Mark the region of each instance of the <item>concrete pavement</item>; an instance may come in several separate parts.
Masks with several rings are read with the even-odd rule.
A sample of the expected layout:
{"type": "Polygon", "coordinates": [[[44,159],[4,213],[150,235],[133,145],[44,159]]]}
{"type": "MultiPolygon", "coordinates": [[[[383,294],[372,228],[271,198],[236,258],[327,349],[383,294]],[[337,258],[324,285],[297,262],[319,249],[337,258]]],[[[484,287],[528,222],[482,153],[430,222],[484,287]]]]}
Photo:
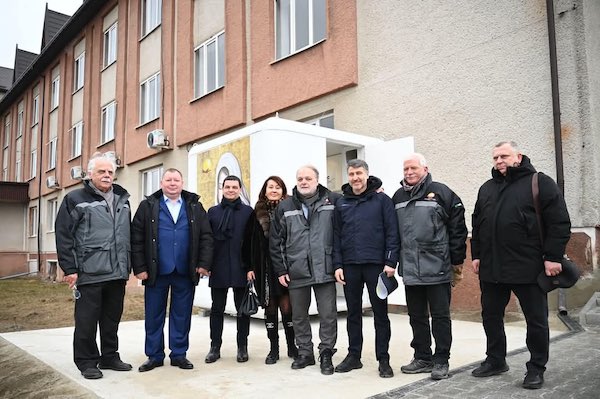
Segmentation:
{"type": "MultiPolygon", "coordinates": [[[[572,384],[588,386],[580,389],[578,398],[600,391],[589,379],[595,375],[597,384],[600,341],[599,333],[587,332],[572,334],[553,328],[552,337],[565,337],[552,343],[545,388],[539,391],[528,391],[520,389],[527,353],[518,353],[507,358],[512,370],[504,375],[483,380],[470,377],[470,370],[485,357],[485,337],[481,323],[453,320],[454,342],[450,363],[452,378],[434,383],[425,374],[407,375],[400,373],[400,365],[408,363],[413,355],[410,346],[411,333],[407,315],[392,314],[391,364],[395,372],[395,378],[379,379],[374,352],[374,337],[371,317],[364,317],[364,331],[363,368],[346,374],[320,375],[318,365],[301,370],[290,370],[291,359],[283,358],[275,365],[264,365],[264,359],[268,351],[268,342],[262,321],[253,319],[249,341],[249,362],[241,364],[235,361],[235,318],[226,318],[222,358],[214,364],[204,364],[204,357],[209,348],[208,317],[193,317],[188,357],[195,365],[194,370],[183,370],[167,365],[145,373],[138,373],[137,368],[145,359],[143,321],[121,323],[119,335],[122,359],[134,365],[134,370],[129,372],[104,371],[104,378],[97,380],[84,380],[72,362],[72,328],[30,331],[2,334],[1,337],[12,344],[0,344],[0,397],[22,397],[179,398],[264,398],[275,394],[290,398],[303,398],[317,396],[327,398],[362,398],[374,396],[378,398],[477,397],[563,397],[572,384]],[[46,394],[37,397],[35,391],[16,391],[14,381],[39,372],[37,367],[45,368],[48,375],[55,375],[42,389],[46,394]],[[3,356],[13,344],[28,354],[3,356]],[[51,388],[73,388],[66,395],[51,388]],[[574,371],[580,363],[586,371],[576,375],[574,371]]],[[[525,329],[522,322],[508,324],[506,329],[509,350],[514,351],[524,347],[525,329]]],[[[346,356],[347,342],[344,313],[339,315],[338,352],[334,357],[334,364],[338,363],[346,356]]],[[[312,321],[314,340],[318,344],[318,318],[312,321]]],[[[281,336],[282,352],[284,340],[281,336]]]]}

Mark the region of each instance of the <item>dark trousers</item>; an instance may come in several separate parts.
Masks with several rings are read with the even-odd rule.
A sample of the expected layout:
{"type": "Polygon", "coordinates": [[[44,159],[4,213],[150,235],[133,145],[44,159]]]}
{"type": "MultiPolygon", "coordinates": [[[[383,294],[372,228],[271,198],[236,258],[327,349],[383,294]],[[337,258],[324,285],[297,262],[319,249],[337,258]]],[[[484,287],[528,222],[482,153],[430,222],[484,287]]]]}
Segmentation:
{"type": "Polygon", "coordinates": [[[414,350],[414,358],[433,362],[437,364],[445,364],[449,361],[452,337],[450,311],[451,289],[450,282],[441,284],[412,286],[405,286],[408,312],[413,334],[411,346],[414,350]],[[435,351],[432,356],[432,334],[435,341],[435,351]],[[431,314],[431,330],[429,319],[431,314]]]}
{"type": "Polygon", "coordinates": [[[318,347],[320,354],[325,350],[331,350],[333,353],[337,338],[337,315],[336,288],[334,282],[311,285],[310,286],[295,288],[289,290],[292,312],[293,327],[298,348],[298,354],[306,356],[314,356],[314,349],[312,339],[312,333],[309,315],[309,309],[311,302],[311,287],[314,292],[319,316],[319,331],[320,343],[318,347]]]}
{"type": "Polygon", "coordinates": [[[189,335],[193,302],[195,290],[194,284],[189,277],[175,273],[157,276],[155,286],[145,286],[145,329],[146,333],[145,344],[145,353],[151,360],[161,361],[165,358],[164,347],[164,330],[167,302],[170,290],[169,320],[169,339],[170,357],[174,359],[185,357],[189,346],[189,335]]]}
{"type": "Polygon", "coordinates": [[[360,265],[351,265],[344,268],[344,276],[345,280],[344,291],[347,307],[347,329],[349,340],[349,344],[348,353],[358,358],[361,357],[363,343],[362,324],[362,297],[364,284],[366,285],[374,316],[376,360],[389,360],[389,343],[391,334],[390,321],[388,316],[387,299],[381,300],[376,293],[376,289],[379,275],[382,271],[382,265],[372,264],[362,264],[360,265]]]}
{"type": "MultiPolygon", "coordinates": [[[[212,304],[210,318],[210,330],[211,346],[221,347],[224,318],[224,313],[226,305],[228,288],[211,288],[212,304]]],[[[237,343],[238,347],[243,346],[247,346],[250,324],[250,317],[245,315],[237,315],[237,343]]],[[[245,287],[237,288],[233,288],[235,307],[238,312],[246,289],[245,287]]]]}
{"type": "Polygon", "coordinates": [[[111,281],[78,286],[81,297],[75,301],[75,327],[73,344],[74,354],[74,361],[79,370],[83,371],[88,368],[96,367],[100,361],[106,364],[119,357],[118,350],[118,325],[122,316],[126,282],[122,280],[111,281]],[[100,332],[100,352],[98,348],[96,338],[98,327],[100,332]]]}
{"type": "Polygon", "coordinates": [[[511,291],[515,293],[525,317],[527,326],[526,344],[531,356],[526,365],[528,370],[545,371],[545,366],[549,357],[549,336],[547,296],[537,284],[503,284],[491,283],[480,281],[483,324],[487,339],[487,361],[495,365],[504,364],[507,350],[506,337],[504,327],[504,319],[505,309],[510,299],[511,291]]]}

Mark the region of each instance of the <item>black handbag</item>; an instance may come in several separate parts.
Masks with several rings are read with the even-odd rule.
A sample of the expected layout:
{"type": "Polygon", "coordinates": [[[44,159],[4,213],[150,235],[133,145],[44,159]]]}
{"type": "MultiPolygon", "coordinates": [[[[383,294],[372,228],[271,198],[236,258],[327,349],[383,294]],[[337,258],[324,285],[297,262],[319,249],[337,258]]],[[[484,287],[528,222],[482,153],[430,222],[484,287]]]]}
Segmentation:
{"type": "MultiPolygon", "coordinates": [[[[566,253],[561,260],[562,271],[557,276],[547,276],[543,270],[537,277],[538,284],[546,293],[558,288],[570,288],[579,280],[580,274],[579,267],[567,257],[566,253]]],[[[534,207],[535,208],[540,238],[542,245],[544,240],[542,228],[542,223],[539,199],[539,194],[538,173],[535,173],[532,179],[532,187],[534,207]]]]}
{"type": "Polygon", "coordinates": [[[238,316],[250,316],[255,314],[258,312],[259,304],[259,300],[255,290],[253,281],[249,280],[247,283],[246,289],[238,312],[238,316]]]}

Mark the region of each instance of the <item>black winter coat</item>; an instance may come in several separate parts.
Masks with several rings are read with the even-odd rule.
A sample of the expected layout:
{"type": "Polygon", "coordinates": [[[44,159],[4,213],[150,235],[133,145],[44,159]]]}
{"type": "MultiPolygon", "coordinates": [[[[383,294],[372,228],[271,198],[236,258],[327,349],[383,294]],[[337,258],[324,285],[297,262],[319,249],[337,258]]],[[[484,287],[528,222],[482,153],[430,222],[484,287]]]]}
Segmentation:
{"type": "Polygon", "coordinates": [[[492,178],[481,186],[472,218],[473,228],[471,246],[473,259],[480,259],[479,276],[481,281],[518,284],[536,283],[537,275],[544,270],[543,260],[560,262],[564,254],[566,245],[570,237],[570,221],[565,202],[555,182],[549,176],[539,173],[539,194],[545,238],[542,248],[533,200],[532,187],[532,177],[536,171],[528,157],[523,156],[520,167],[508,167],[506,177],[493,168],[492,178]]]}
{"type": "Polygon", "coordinates": [[[398,228],[392,200],[383,192],[379,193],[376,191],[383,185],[379,178],[370,175],[367,181],[367,189],[359,195],[354,194],[351,186],[347,183],[342,186],[343,197],[337,201],[334,216],[334,230],[333,263],[335,269],[354,264],[379,264],[383,267],[385,265],[395,268],[398,260],[399,240],[398,228]]]}
{"type": "MultiPolygon", "coordinates": [[[[148,279],[143,281],[143,285],[154,286],[158,272],[158,227],[160,202],[163,198],[163,190],[158,190],[140,203],[132,223],[131,236],[132,261],[134,273],[148,272],[148,279]]],[[[195,268],[199,267],[210,269],[213,257],[213,239],[211,227],[205,210],[200,202],[198,195],[184,190],[181,195],[187,214],[190,232],[189,255],[189,264],[188,268],[189,276],[196,285],[200,278],[195,268]]]]}

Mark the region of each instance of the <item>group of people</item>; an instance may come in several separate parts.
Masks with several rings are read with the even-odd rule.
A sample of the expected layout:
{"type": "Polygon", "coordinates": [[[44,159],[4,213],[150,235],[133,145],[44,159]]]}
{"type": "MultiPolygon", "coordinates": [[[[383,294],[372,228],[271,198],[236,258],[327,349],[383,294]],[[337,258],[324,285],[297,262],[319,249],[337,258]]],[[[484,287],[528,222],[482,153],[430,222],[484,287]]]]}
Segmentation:
{"type": "MultiPolygon", "coordinates": [[[[201,276],[208,276],[212,300],[210,315],[210,348],[204,362],[215,363],[220,357],[227,292],[232,287],[237,316],[237,362],[247,362],[250,317],[239,312],[249,282],[253,282],[265,314],[265,325],[271,348],[264,362],[271,365],[279,361],[279,312],[293,369],[301,369],[316,364],[309,313],[313,292],[319,316],[318,358],[321,374],[345,373],[361,368],[363,291],[366,286],[374,318],[376,359],[380,378],[394,377],[389,352],[391,333],[386,295],[377,290],[382,278],[402,277],[412,336],[413,359],[399,369],[405,374],[429,373],[434,381],[448,378],[452,335],[450,311],[452,288],[461,275],[466,253],[467,230],[462,200],[447,186],[433,180],[424,156],[415,152],[404,159],[404,178],[392,199],[383,192],[382,180],[370,175],[367,162],[357,159],[347,162],[348,183],[336,194],[319,183],[319,171],[309,164],[298,168],[291,196],[280,176],[270,176],[263,184],[254,209],[240,201],[241,180],[229,175],[222,183],[223,200],[206,212],[196,194],[183,190],[183,175],[176,169],[165,169],[159,190],[141,202],[131,224],[127,191],[112,182],[116,168],[114,160],[101,154],[91,157],[84,187],[66,194],[56,221],[57,254],[67,282],[81,293],[75,304],[74,361],[85,378],[102,378],[101,369],[127,371],[133,367],[119,359],[117,333],[130,266],[145,286],[145,352],[148,358],[138,369],[142,373],[164,365],[164,325],[169,294],[169,344],[171,365],[187,370],[194,367],[187,357],[194,290],[201,276]],[[342,284],[347,306],[348,353],[335,368],[333,362],[337,337],[336,282],[342,284]],[[98,326],[100,330],[100,352],[95,341],[98,326]]],[[[514,142],[506,141],[493,147],[492,178],[480,187],[473,215],[471,247],[473,271],[479,275],[483,324],[487,339],[486,360],[471,373],[476,377],[488,377],[508,371],[503,316],[512,291],[518,298],[527,323],[527,346],[531,354],[522,387],[541,388],[549,350],[548,306],[546,293],[536,284],[537,274],[555,275],[561,272],[561,259],[570,236],[570,222],[565,202],[554,180],[539,172],[539,199],[541,206],[543,244],[539,233],[531,186],[535,168],[514,142]]]]}

